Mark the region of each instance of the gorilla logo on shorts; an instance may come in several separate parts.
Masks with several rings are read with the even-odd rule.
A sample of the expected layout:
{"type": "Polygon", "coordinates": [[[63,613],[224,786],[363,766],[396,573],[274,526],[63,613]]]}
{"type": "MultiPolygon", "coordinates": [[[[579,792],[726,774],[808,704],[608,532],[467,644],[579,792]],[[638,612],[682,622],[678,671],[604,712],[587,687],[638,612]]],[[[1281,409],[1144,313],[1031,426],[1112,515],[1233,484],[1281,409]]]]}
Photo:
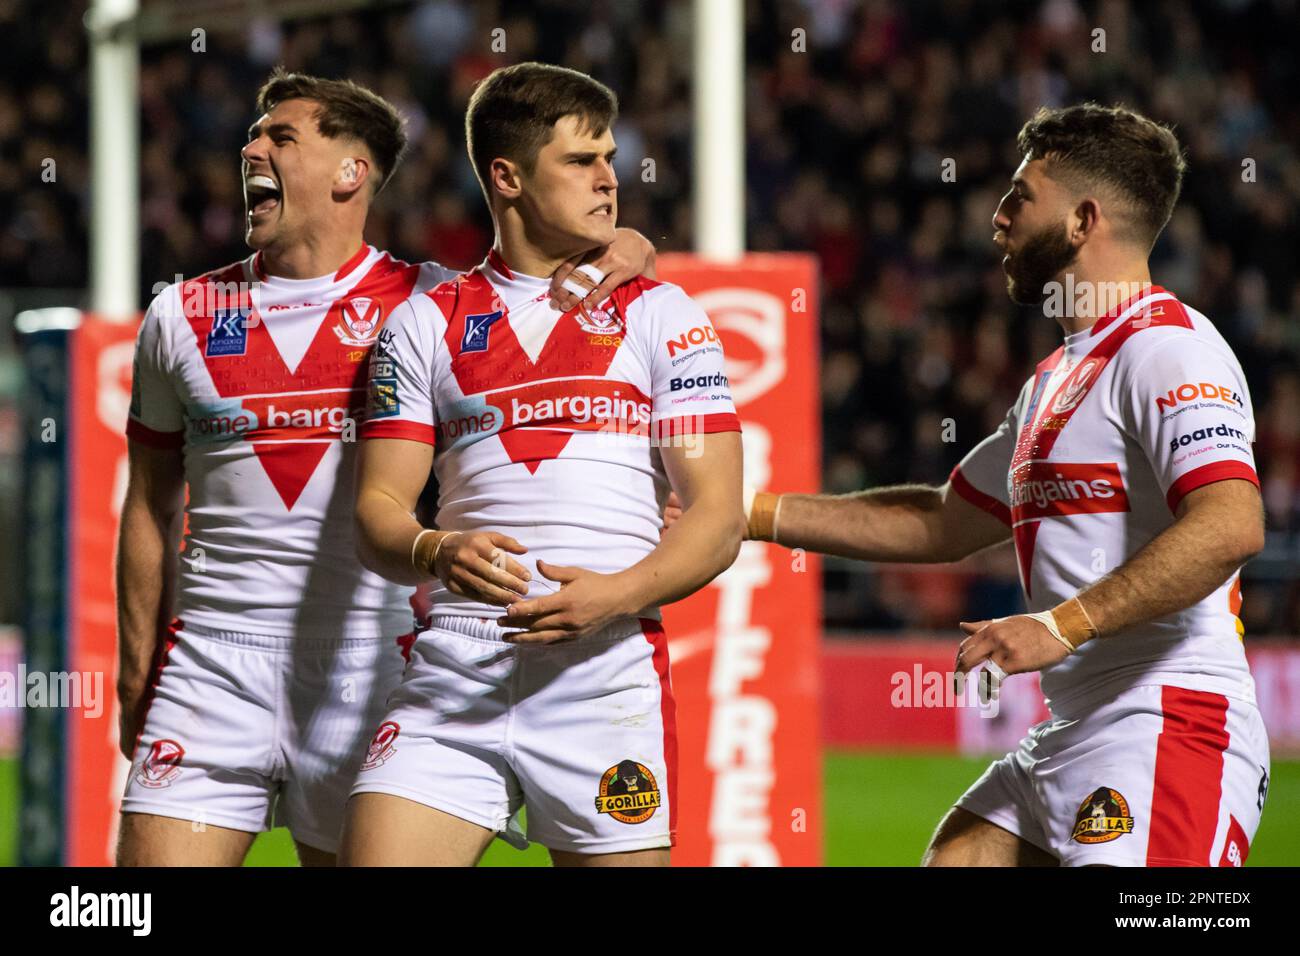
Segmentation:
{"type": "Polygon", "coordinates": [[[381,765],[395,753],[395,742],[400,731],[400,725],[392,721],[384,721],[379,727],[368,748],[365,760],[361,767],[362,770],[373,769],[381,765]]]}
{"type": "Polygon", "coordinates": [[[1072,837],[1075,841],[1084,844],[1092,844],[1108,842],[1132,832],[1134,821],[1125,798],[1117,791],[1108,787],[1100,787],[1084,800],[1078,810],[1072,837]]]}
{"type": "Polygon", "coordinates": [[[645,765],[631,760],[624,760],[603,774],[595,804],[598,813],[609,813],[613,819],[626,824],[640,824],[650,819],[661,804],[661,795],[653,774],[645,765]]]}
{"type": "Polygon", "coordinates": [[[180,772],[185,750],[179,742],[169,739],[154,740],[142,764],[136,779],[142,786],[153,789],[169,786],[171,782],[180,772]]]}

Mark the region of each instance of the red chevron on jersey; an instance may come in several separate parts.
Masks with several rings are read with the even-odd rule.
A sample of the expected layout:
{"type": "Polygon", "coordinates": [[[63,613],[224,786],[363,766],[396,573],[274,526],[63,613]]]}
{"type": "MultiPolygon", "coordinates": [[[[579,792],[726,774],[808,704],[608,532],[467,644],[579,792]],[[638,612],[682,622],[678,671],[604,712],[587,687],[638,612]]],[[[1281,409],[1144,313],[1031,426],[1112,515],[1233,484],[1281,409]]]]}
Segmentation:
{"type": "MultiPolygon", "coordinates": [[[[257,459],[288,509],[292,509],[331,442],[339,440],[347,418],[358,421],[365,404],[366,365],[369,349],[385,317],[413,292],[420,268],[383,254],[345,295],[332,302],[298,365],[289,368],[250,295],[243,262],[193,280],[182,287],[184,301],[216,301],[222,308],[187,311],[186,316],[214,387],[220,397],[237,400],[249,419],[241,424],[239,412],[224,413],[198,425],[212,438],[221,437],[224,428],[251,444],[257,459]],[[234,310],[243,318],[225,330],[238,344],[230,348],[212,348],[211,338],[234,310]],[[223,303],[220,291],[235,288],[238,292],[223,303]]],[[[365,260],[369,250],[365,246],[335,274],[339,280],[365,260]]],[[[253,262],[254,275],[261,275],[260,254],[253,262]]]]}
{"type": "MultiPolygon", "coordinates": [[[[463,394],[468,396],[547,381],[552,384],[533,400],[554,402],[562,395],[593,400],[597,394],[575,391],[575,378],[605,376],[625,336],[618,334],[596,334],[583,327],[592,323],[576,309],[564,313],[558,320],[534,361],[523,349],[510,323],[510,311],[481,270],[476,270],[430,294],[448,321],[444,339],[451,358],[450,368],[463,394]]],[[[569,441],[574,416],[555,412],[554,404],[538,421],[563,426],[566,430],[528,426],[514,417],[514,405],[500,398],[504,424],[498,435],[511,461],[525,465],[534,474],[542,461],[557,458],[569,441]]],[[[658,284],[654,280],[638,279],[622,285],[606,304],[620,320],[603,324],[627,330],[627,307],[646,290],[658,284]]],[[[509,278],[509,268],[497,257],[491,260],[495,268],[509,278]]],[[[639,401],[649,402],[647,397],[638,392],[639,401]]],[[[494,406],[498,398],[487,399],[494,406]]]]}
{"type": "MultiPolygon", "coordinates": [[[[1175,326],[1191,328],[1191,321],[1181,303],[1169,298],[1147,306],[1132,315],[1094,347],[1065,378],[1050,397],[1036,396],[1037,402],[1032,400],[1018,439],[1009,474],[1013,511],[1013,535],[1026,595],[1032,597],[1031,573],[1037,522],[1045,516],[1065,517],[1098,511],[1127,510],[1127,498],[1117,466],[1048,464],[1047,460],[1062,431],[1085,400],[1106,366],[1134,333],[1155,326],[1175,326]],[[1103,481],[1113,481],[1114,499],[1099,499],[1116,503],[1123,497],[1124,508],[1085,508],[1058,510],[1048,514],[1037,514],[1034,508],[1016,507],[1017,498],[1033,501],[1032,489],[1045,468],[1059,470],[1064,467],[1091,469],[1114,468],[1114,474],[1101,476],[1103,481]]],[[[1036,368],[1036,378],[1042,389],[1064,355],[1064,348],[1059,348],[1036,368]]],[[[1108,327],[1137,296],[1118,307],[1114,315],[1098,322],[1099,330],[1108,327]]],[[[1146,296],[1165,292],[1161,287],[1153,286],[1139,295],[1146,296]]]]}

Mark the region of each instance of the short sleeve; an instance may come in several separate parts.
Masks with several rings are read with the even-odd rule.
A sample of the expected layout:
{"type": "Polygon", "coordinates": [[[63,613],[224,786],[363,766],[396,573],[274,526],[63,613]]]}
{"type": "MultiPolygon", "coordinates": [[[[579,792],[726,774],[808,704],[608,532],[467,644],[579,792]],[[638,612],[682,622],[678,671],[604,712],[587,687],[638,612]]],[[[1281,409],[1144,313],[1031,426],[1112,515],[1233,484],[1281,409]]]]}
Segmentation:
{"type": "MultiPolygon", "coordinates": [[[[395,309],[379,333],[371,353],[368,382],[366,420],[361,427],[361,438],[393,438],[435,444],[436,418],[432,385],[434,352],[431,323],[415,306],[415,300],[407,300],[395,309]]],[[[433,308],[432,303],[422,296],[421,307],[433,308]]]]}
{"type": "Polygon", "coordinates": [[[1008,475],[1015,449],[1017,433],[1016,407],[1012,406],[998,429],[975,446],[951,472],[949,479],[952,490],[972,505],[989,513],[1007,525],[1012,525],[1008,489],[1008,475]]]}
{"type": "Polygon", "coordinates": [[[175,294],[170,287],[155,298],[146,312],[137,335],[134,354],[131,399],[126,434],[132,440],[158,449],[179,449],[184,443],[184,408],[175,385],[170,351],[171,337],[168,323],[175,294]]]}
{"type": "Polygon", "coordinates": [[[1238,366],[1195,336],[1170,337],[1141,358],[1123,386],[1117,404],[1124,429],[1145,451],[1171,511],[1175,511],[1183,497],[1198,487],[1226,479],[1243,479],[1259,485],[1252,449],[1255,427],[1248,389],[1238,366]]]}
{"type": "Polygon", "coordinates": [[[656,439],[675,435],[739,431],[740,427],[726,372],[723,345],[705,312],[678,287],[665,284],[649,291],[647,302],[652,394],[652,428],[656,439]]]}

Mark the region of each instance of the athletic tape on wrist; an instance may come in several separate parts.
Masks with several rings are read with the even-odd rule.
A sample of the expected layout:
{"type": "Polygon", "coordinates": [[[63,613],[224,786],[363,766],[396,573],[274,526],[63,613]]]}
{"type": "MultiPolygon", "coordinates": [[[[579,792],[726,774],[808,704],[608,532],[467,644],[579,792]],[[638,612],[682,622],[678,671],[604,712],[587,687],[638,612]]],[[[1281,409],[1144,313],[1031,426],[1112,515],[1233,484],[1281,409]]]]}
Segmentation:
{"type": "Polygon", "coordinates": [[[605,274],[595,266],[589,263],[585,263],[576,267],[561,283],[562,287],[574,295],[580,300],[584,299],[600,285],[604,278],[605,274]]]}
{"type": "Polygon", "coordinates": [[[430,569],[436,576],[436,562],[443,546],[451,537],[462,534],[462,532],[456,531],[446,533],[438,542],[430,563],[430,569]]]}
{"type": "Polygon", "coordinates": [[[420,541],[426,534],[435,533],[435,529],[424,529],[417,534],[412,544],[410,561],[412,568],[418,573],[423,574],[427,572],[420,568],[416,562],[417,553],[420,541]]]}
{"type": "Polygon", "coordinates": [[[1071,654],[1077,650],[1076,646],[1063,635],[1056,620],[1051,611],[1027,613],[1024,616],[1037,620],[1045,626],[1054,638],[1064,645],[1071,654]]]}

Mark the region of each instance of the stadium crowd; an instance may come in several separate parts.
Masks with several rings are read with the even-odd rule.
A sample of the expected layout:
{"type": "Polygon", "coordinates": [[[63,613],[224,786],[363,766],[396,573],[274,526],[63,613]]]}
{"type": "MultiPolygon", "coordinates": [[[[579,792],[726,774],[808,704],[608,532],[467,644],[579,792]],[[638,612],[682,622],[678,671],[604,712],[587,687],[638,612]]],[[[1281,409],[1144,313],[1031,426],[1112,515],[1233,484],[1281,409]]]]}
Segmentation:
{"type": "MultiPolygon", "coordinates": [[[[892,481],[941,481],[963,453],[999,423],[1033,365],[1060,341],[1054,323],[1008,302],[989,221],[1016,163],[1015,132],[1036,107],[1085,100],[1126,103],[1175,126],[1190,159],[1182,200],[1151,261],[1154,279],[1212,318],[1235,348],[1252,388],[1258,426],[1256,450],[1271,530],[1280,547],[1300,551],[1300,250],[1300,111],[1294,98],[1297,64],[1275,40],[1287,26],[1280,2],[1033,2],[770,0],[746,4],[748,241],[754,250],[812,250],[822,262],[823,489],[839,492],[892,481]]],[[[492,232],[463,147],[462,114],[473,84],[500,63],[539,58],[587,71],[619,92],[620,221],[649,235],[665,251],[691,248],[690,2],[625,2],[431,0],[288,24],[258,18],[236,32],[211,33],[197,53],[189,33],[145,46],[141,66],[142,305],[154,285],[244,256],[238,158],[256,89],[273,66],[358,80],[395,102],[409,118],[412,150],[371,216],[369,240],[399,256],[467,267],[481,258],[492,232]],[[498,27],[507,51],[490,48],[498,27]]],[[[87,283],[87,50],[80,5],[0,0],[0,30],[8,39],[0,70],[0,152],[20,174],[0,180],[0,286],[84,289],[87,283]],[[54,183],[40,176],[47,157],[57,160],[54,183]]],[[[1009,548],[956,572],[827,569],[827,624],[844,627],[951,627],[953,620],[1013,611],[1019,599],[1009,548]]],[[[1252,633],[1300,632],[1300,594],[1294,561],[1285,572],[1253,574],[1242,613],[1252,633]]]]}

